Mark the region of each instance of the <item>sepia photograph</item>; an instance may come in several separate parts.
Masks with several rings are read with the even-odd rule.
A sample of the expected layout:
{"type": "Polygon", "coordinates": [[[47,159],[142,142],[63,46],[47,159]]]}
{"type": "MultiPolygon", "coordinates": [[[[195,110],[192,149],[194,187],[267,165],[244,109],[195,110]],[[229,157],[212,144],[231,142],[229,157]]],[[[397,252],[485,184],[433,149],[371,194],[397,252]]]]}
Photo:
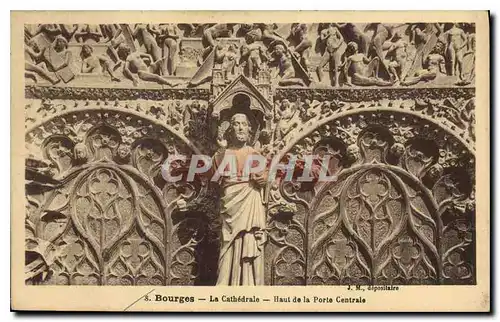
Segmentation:
{"type": "Polygon", "coordinates": [[[273,22],[273,11],[250,14],[158,13],[49,13],[20,12],[12,14],[13,85],[17,94],[13,112],[13,162],[18,170],[11,180],[19,189],[13,213],[12,281],[20,309],[123,310],[277,310],[286,303],[285,311],[387,310],[382,305],[385,296],[404,302],[403,294],[422,294],[400,309],[461,311],[489,311],[489,48],[489,20],[487,11],[411,13],[383,12],[363,13],[317,12],[285,13],[273,22]],[[116,294],[111,303],[91,304],[43,300],[43,293],[61,297],[71,293],[85,301],[116,294]],[[470,294],[466,306],[443,299],[457,292],[470,294]],[[39,296],[20,300],[21,289],[39,296]]]}

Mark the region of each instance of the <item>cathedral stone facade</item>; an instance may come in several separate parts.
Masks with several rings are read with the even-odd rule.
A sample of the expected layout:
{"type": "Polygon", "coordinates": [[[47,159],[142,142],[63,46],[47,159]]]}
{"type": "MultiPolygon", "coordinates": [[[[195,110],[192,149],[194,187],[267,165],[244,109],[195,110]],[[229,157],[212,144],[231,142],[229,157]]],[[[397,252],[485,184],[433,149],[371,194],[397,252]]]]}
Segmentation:
{"type": "MultiPolygon", "coordinates": [[[[328,182],[275,179],[263,188],[267,219],[264,270],[264,285],[423,284],[475,284],[475,84],[474,80],[475,32],[473,23],[387,23],[179,24],[25,25],[25,40],[26,244],[26,284],[45,285],[214,285],[217,279],[221,224],[219,213],[220,189],[203,178],[173,183],[163,179],[161,168],[169,155],[212,155],[222,147],[221,137],[234,110],[246,109],[251,117],[252,147],[268,158],[279,158],[285,164],[293,154],[300,161],[307,155],[330,155],[328,171],[338,179],[328,182]]],[[[293,178],[302,170],[297,165],[293,178]]]]}

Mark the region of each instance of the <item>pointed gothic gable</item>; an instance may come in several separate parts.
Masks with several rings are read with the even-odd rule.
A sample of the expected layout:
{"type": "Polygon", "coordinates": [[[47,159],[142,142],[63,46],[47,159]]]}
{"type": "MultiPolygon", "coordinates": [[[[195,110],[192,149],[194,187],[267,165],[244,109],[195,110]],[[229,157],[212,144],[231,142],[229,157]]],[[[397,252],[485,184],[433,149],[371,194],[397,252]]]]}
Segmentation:
{"type": "Polygon", "coordinates": [[[214,97],[212,102],[213,110],[218,112],[233,107],[233,99],[240,94],[246,95],[250,100],[250,109],[260,111],[264,115],[272,112],[272,105],[249,79],[243,75],[239,75],[218,95],[214,97]]]}

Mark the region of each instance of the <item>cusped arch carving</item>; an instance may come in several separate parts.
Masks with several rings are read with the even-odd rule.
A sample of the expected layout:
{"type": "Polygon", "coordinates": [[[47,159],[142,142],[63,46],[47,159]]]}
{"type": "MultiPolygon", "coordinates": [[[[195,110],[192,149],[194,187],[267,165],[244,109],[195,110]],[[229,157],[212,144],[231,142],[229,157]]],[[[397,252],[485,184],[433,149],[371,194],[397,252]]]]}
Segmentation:
{"type": "Polygon", "coordinates": [[[274,183],[268,189],[270,215],[269,219],[270,235],[269,275],[272,284],[396,284],[475,284],[474,262],[474,205],[475,201],[473,180],[474,152],[448,130],[435,123],[403,113],[370,113],[360,111],[333,117],[302,133],[288,145],[290,149],[281,153],[310,154],[329,137],[342,142],[345,149],[338,149],[338,158],[343,166],[337,173],[337,181],[317,185],[304,192],[304,184],[298,181],[274,183]],[[295,263],[296,269],[284,272],[279,263],[295,263]],[[393,228],[389,238],[382,230],[390,231],[385,222],[391,223],[393,228]],[[361,223],[355,223],[355,218],[361,218],[361,223]]]}
{"type": "Polygon", "coordinates": [[[314,260],[309,260],[308,279],[311,284],[372,284],[437,284],[440,280],[442,265],[438,250],[440,246],[439,232],[442,226],[440,218],[437,214],[437,206],[428,190],[417,180],[394,166],[364,164],[341,172],[338,181],[328,183],[321,191],[311,205],[311,213],[306,223],[308,232],[309,256],[314,260]],[[412,254],[417,249],[421,252],[412,254]]]}
{"type": "Polygon", "coordinates": [[[142,118],[120,113],[71,113],[55,118],[27,133],[27,142],[32,160],[38,160],[38,164],[51,164],[62,171],[54,171],[53,180],[57,183],[45,189],[46,182],[31,182],[36,185],[27,196],[33,206],[29,209],[26,220],[31,233],[29,238],[38,245],[47,243],[54,251],[54,260],[43,280],[34,280],[29,283],[68,284],[146,285],[166,285],[177,284],[188,285],[196,283],[201,270],[196,249],[206,233],[204,223],[192,218],[195,213],[203,219],[208,208],[198,210],[198,204],[204,204],[206,186],[200,182],[188,183],[167,183],[161,176],[160,167],[168,155],[180,153],[189,156],[196,152],[180,138],[166,128],[142,118]],[[53,155],[69,157],[62,168],[53,155]],[[173,219],[174,214],[180,212],[184,214],[173,219]],[[63,152],[55,153],[56,147],[63,152]]]}

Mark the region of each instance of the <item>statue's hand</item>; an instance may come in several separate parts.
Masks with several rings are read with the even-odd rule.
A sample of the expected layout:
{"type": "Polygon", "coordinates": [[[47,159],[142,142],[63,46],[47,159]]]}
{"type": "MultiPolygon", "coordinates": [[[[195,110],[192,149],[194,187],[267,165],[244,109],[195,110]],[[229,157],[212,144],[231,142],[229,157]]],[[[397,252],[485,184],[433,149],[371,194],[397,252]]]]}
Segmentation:
{"type": "Polygon", "coordinates": [[[183,199],[179,199],[176,203],[179,210],[179,211],[183,212],[187,211],[187,204],[185,200],[183,199]]]}
{"type": "Polygon", "coordinates": [[[263,240],[265,236],[264,235],[264,231],[262,230],[258,230],[256,231],[255,231],[254,235],[256,240],[263,240]]]}
{"type": "Polygon", "coordinates": [[[250,180],[254,182],[258,185],[260,186],[264,186],[266,182],[266,178],[267,179],[263,173],[259,174],[252,174],[254,173],[250,174],[250,180]]]}

